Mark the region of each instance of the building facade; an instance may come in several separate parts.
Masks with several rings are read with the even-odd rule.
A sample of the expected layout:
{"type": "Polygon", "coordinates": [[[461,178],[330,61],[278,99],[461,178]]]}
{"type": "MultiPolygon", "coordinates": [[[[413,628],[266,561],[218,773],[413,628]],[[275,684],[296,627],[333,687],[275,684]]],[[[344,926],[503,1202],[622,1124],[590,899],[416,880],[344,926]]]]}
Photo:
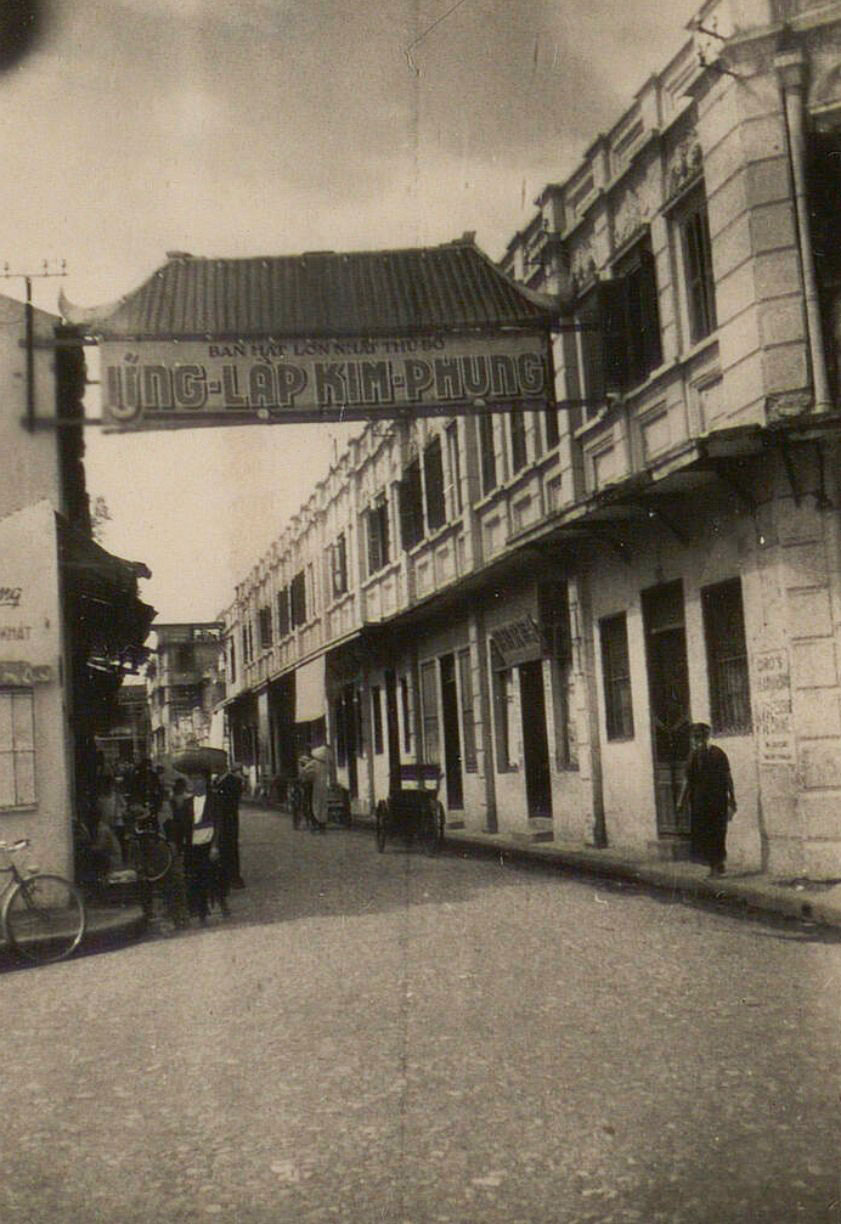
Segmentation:
{"type": "Polygon", "coordinates": [[[293,770],[298,746],[326,739],[357,810],[371,811],[408,761],[435,762],[450,825],[682,854],[688,827],[676,804],[687,756],[689,722],[706,720],[731,759],[739,807],[728,841],[733,860],[782,875],[841,876],[841,631],[838,341],[841,336],[838,256],[841,4],[764,0],[705,4],[682,51],[645,84],[613,129],[597,137],[572,175],[542,191],[533,220],[510,243],[501,267],[514,281],[554,297],[560,314],[554,347],[557,410],[500,412],[365,427],[273,546],[238,586],[225,633],[234,744],[249,731],[251,759],[267,773],[293,770]]]}
{"type": "Polygon", "coordinates": [[[86,382],[83,354],[56,317],[5,297],[0,299],[0,441],[5,460],[0,502],[0,839],[31,838],[41,866],[71,877],[74,869],[74,821],[88,817],[94,797],[97,763],[95,736],[107,727],[120,684],[143,660],[143,643],[154,611],[138,599],[138,577],[149,574],[145,566],[116,559],[93,542],[83,463],[82,399],[86,382]]]}

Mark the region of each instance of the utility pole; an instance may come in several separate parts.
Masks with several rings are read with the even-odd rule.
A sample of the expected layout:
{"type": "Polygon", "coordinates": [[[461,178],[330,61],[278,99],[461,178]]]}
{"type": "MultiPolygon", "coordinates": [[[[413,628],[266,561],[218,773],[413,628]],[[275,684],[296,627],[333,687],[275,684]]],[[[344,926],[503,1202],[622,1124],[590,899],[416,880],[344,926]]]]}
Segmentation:
{"type": "Polygon", "coordinates": [[[67,276],[66,260],[62,260],[58,270],[50,270],[49,260],[44,260],[40,271],[33,273],[11,271],[8,262],[4,264],[0,279],[22,279],[25,284],[25,335],[26,369],[26,414],[24,422],[25,428],[32,433],[35,427],[34,341],[34,317],[32,299],[32,280],[67,276]]]}

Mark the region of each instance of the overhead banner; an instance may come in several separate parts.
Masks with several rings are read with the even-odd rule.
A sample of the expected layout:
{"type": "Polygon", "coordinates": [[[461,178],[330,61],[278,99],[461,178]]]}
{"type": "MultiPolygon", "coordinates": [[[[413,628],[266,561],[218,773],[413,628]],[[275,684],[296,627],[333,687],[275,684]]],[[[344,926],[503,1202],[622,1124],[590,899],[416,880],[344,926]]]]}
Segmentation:
{"type": "Polygon", "coordinates": [[[439,415],[548,406],[553,396],[548,333],[499,332],[482,336],[442,334],[422,336],[333,339],[245,340],[100,342],[103,417],[108,425],[120,430],[338,420],[354,420],[411,415],[439,415]]]}

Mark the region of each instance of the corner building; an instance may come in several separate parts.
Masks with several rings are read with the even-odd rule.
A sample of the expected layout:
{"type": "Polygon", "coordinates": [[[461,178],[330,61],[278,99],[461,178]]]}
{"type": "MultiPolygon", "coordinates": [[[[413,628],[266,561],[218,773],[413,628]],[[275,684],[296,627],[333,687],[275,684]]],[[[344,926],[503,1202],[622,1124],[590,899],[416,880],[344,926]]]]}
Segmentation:
{"type": "Polygon", "coordinates": [[[551,297],[561,310],[554,342],[557,408],[367,426],[239,589],[227,626],[228,651],[238,656],[235,703],[255,702],[254,729],[264,768],[283,773],[300,744],[328,738],[357,810],[371,811],[404,762],[437,762],[449,825],[676,855],[685,853],[687,828],[675,805],[688,753],[688,724],[703,719],[730,756],[740,808],[727,840],[732,863],[787,876],[841,876],[841,590],[839,586],[839,270],[837,257],[841,4],[738,0],[704,5],[683,49],[645,84],[611,131],[596,136],[572,175],[541,192],[533,219],[509,244],[500,268],[512,282],[551,297]]]}

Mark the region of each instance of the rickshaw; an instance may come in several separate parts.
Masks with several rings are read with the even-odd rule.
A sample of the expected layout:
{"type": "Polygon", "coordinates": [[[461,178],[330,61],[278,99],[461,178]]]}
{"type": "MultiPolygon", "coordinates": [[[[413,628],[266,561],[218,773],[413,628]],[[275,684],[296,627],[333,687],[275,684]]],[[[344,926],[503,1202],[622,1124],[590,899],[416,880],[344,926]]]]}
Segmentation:
{"type": "Polygon", "coordinates": [[[375,838],[377,851],[383,853],[388,837],[398,837],[408,846],[416,842],[429,854],[436,854],[443,845],[445,816],[443,806],[438,798],[441,775],[439,765],[417,764],[400,765],[397,777],[393,781],[388,799],[380,800],[375,810],[376,821],[375,838]]]}

